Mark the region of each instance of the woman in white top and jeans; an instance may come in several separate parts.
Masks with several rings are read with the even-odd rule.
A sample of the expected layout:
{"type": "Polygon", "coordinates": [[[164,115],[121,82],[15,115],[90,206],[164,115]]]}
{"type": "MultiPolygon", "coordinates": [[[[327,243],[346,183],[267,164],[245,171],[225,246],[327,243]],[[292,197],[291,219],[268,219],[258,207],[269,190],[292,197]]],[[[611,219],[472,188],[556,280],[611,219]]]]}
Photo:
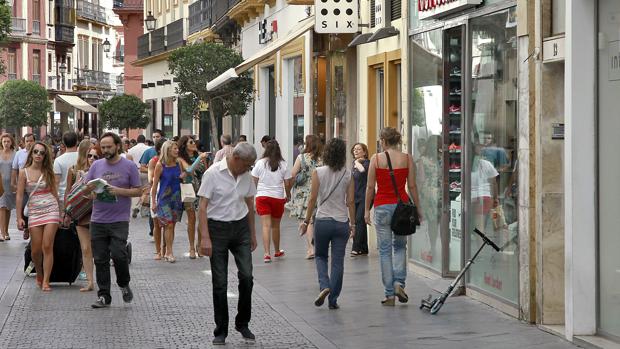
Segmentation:
{"type": "Polygon", "coordinates": [[[315,301],[315,306],[321,306],[328,295],[329,309],[338,309],[337,300],[342,287],[343,277],[344,258],[348,240],[354,236],[355,227],[354,183],[351,179],[351,171],[346,168],[346,146],[343,140],[334,138],[328,141],[323,151],[323,161],[325,165],[317,168],[312,174],[311,192],[305,219],[300,228],[302,235],[306,233],[316,203],[318,202],[318,207],[315,218],[315,229],[314,233],[316,266],[319,280],[320,292],[315,301]],[[331,243],[331,276],[328,272],[328,259],[330,243],[331,243]]]}
{"type": "Polygon", "coordinates": [[[290,199],[291,195],[292,177],[291,172],[286,163],[283,159],[279,145],[276,140],[271,140],[266,143],[265,150],[262,158],[257,161],[252,171],[252,175],[257,186],[256,203],[256,210],[261,219],[264,250],[264,263],[271,263],[270,244],[270,240],[273,239],[275,257],[284,257],[284,251],[280,249],[280,223],[283,215],[285,203],[290,199]]]}

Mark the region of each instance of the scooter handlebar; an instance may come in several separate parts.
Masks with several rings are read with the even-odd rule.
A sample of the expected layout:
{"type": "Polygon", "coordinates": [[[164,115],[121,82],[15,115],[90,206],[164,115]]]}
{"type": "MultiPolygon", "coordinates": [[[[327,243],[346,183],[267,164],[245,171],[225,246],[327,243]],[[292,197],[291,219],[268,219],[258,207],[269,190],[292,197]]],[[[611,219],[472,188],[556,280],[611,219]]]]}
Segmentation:
{"type": "Polygon", "coordinates": [[[484,241],[488,244],[495,250],[498,252],[501,250],[498,246],[477,228],[474,228],[474,232],[480,236],[483,240],[484,241]]]}

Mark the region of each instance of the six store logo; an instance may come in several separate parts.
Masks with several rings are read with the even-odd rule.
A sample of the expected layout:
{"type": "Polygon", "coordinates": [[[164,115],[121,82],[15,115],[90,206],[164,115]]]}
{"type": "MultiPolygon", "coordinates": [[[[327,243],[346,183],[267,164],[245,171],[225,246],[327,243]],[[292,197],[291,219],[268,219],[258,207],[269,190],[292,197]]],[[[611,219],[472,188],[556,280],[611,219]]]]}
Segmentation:
{"type": "Polygon", "coordinates": [[[457,0],[418,0],[418,9],[419,11],[423,11],[435,8],[442,5],[447,4],[451,2],[455,2],[457,0]]]}
{"type": "Polygon", "coordinates": [[[315,0],[315,8],[316,12],[315,21],[315,32],[324,34],[331,33],[356,33],[358,30],[358,4],[357,0],[315,0]]]}

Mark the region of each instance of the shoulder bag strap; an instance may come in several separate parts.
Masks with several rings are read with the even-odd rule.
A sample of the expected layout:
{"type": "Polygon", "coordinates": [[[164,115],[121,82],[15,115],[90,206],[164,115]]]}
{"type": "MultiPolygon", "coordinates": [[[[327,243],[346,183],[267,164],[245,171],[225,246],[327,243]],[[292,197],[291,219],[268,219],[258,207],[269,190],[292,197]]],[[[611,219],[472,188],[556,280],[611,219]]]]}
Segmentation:
{"type": "Polygon", "coordinates": [[[319,206],[325,203],[334,192],[335,191],[342,180],[346,173],[346,168],[343,172],[343,173],[339,180],[338,180],[336,184],[331,190],[327,196],[323,199],[319,205],[319,206]]]}
{"type": "Polygon", "coordinates": [[[402,204],[402,201],[398,191],[397,185],[390,157],[388,152],[386,150],[385,153],[387,160],[390,175],[394,190],[397,197],[398,202],[402,204]]]}

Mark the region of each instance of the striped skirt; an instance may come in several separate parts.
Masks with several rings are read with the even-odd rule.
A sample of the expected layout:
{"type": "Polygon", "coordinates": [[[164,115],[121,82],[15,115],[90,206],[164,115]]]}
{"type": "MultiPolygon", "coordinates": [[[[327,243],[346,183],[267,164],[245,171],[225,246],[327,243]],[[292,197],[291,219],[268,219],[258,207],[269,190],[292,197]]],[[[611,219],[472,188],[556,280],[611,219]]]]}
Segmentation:
{"type": "Polygon", "coordinates": [[[60,224],[61,222],[59,207],[58,202],[53,194],[48,190],[39,190],[32,194],[28,202],[28,227],[32,227],[50,224],[60,224]]]}

